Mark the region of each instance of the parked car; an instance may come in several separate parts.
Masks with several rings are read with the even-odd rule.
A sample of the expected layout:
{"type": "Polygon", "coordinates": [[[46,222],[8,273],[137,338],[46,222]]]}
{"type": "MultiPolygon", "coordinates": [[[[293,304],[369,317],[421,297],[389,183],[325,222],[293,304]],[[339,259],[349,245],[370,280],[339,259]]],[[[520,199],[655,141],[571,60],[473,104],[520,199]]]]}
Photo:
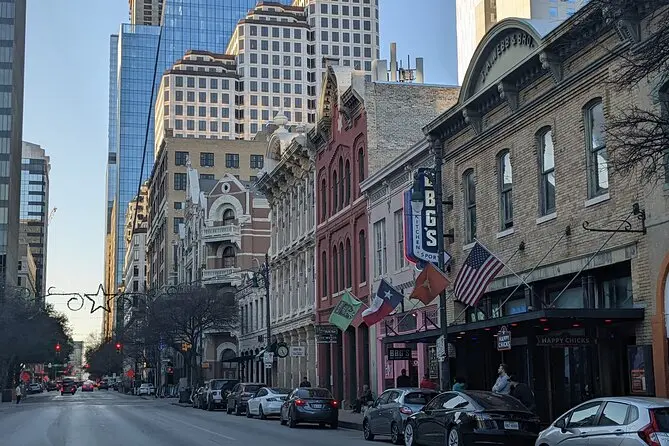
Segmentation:
{"type": "Polygon", "coordinates": [[[234,387],[238,382],[238,380],[220,379],[212,379],[205,384],[204,391],[204,399],[207,410],[211,411],[218,408],[227,408],[227,398],[234,387]]]}
{"type": "Polygon", "coordinates": [[[28,394],[32,394],[41,393],[44,391],[39,383],[30,383],[27,388],[27,390],[28,394]]]}
{"type": "Polygon", "coordinates": [[[289,395],[281,408],[280,415],[280,424],[294,428],[299,423],[303,422],[312,423],[318,423],[322,428],[328,423],[332,429],[338,429],[339,404],[333,397],[329,390],[324,388],[297,388],[289,395]]]}
{"type": "Polygon", "coordinates": [[[75,382],[74,381],[70,381],[64,380],[61,386],[61,395],[70,394],[74,395],[76,393],[77,387],[75,382]]]}
{"type": "Polygon", "coordinates": [[[193,390],[191,397],[192,407],[195,408],[202,408],[202,396],[204,391],[204,387],[203,386],[193,390]]]}
{"type": "Polygon", "coordinates": [[[607,397],[590,400],[575,407],[561,416],[546,429],[540,433],[535,446],[546,446],[579,444],[602,445],[614,444],[618,446],[660,446],[669,443],[669,399],[645,397],[607,397]]]}
{"type": "Polygon", "coordinates": [[[363,435],[366,440],[373,440],[376,435],[390,436],[392,444],[403,444],[403,435],[406,421],[410,415],[418,412],[439,393],[435,390],[420,388],[396,388],[387,390],[376,399],[373,404],[365,413],[363,420],[363,435]]]}
{"type": "Polygon", "coordinates": [[[422,445],[440,445],[459,446],[473,444],[491,444],[509,446],[533,446],[540,430],[540,420],[515,398],[486,391],[469,391],[457,392],[451,391],[440,394],[434,398],[419,412],[410,416],[407,421],[404,432],[405,446],[422,445]]]}
{"type": "Polygon", "coordinates": [[[155,394],[155,387],[150,383],[142,383],[137,389],[137,394],[141,396],[142,395],[151,395],[155,394]]]}
{"type": "Polygon", "coordinates": [[[81,390],[83,392],[92,392],[94,391],[94,387],[93,382],[89,381],[87,381],[83,383],[81,390]]]}
{"type": "Polygon", "coordinates": [[[247,405],[247,417],[251,418],[256,415],[261,419],[265,419],[269,416],[276,416],[280,415],[282,405],[292,390],[284,388],[262,387],[264,388],[259,389],[255,396],[248,400],[247,405]]]}
{"type": "Polygon", "coordinates": [[[48,381],[46,384],[46,388],[47,392],[58,390],[58,386],[56,382],[52,381],[48,381]]]}
{"type": "Polygon", "coordinates": [[[233,388],[227,399],[226,411],[228,414],[235,413],[235,415],[240,415],[247,410],[247,403],[250,398],[254,396],[259,389],[266,386],[264,383],[237,383],[233,388]]]}

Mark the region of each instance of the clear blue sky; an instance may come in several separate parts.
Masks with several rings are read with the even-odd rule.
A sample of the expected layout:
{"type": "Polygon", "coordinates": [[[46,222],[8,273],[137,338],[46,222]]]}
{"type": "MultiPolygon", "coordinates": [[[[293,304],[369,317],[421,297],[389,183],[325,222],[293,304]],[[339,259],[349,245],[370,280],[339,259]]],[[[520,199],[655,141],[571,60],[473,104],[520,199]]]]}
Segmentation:
{"type": "MultiPolygon", "coordinates": [[[[120,23],[128,21],[128,0],[64,1],[28,0],[24,118],[24,140],[42,145],[51,157],[50,206],[58,208],[49,228],[47,286],[53,286],[62,291],[94,292],[102,281],[103,271],[105,172],[107,149],[109,36],[118,31],[120,23]]],[[[389,43],[397,41],[399,58],[406,62],[407,55],[411,56],[413,66],[415,57],[424,57],[426,83],[456,84],[457,77],[454,0],[415,0],[410,3],[398,0],[380,0],[381,57],[389,59],[389,43]]],[[[65,298],[52,298],[52,302],[70,318],[77,339],[84,339],[89,333],[100,329],[101,319],[100,311],[91,316],[85,309],[75,313],[67,311],[65,298]]]]}

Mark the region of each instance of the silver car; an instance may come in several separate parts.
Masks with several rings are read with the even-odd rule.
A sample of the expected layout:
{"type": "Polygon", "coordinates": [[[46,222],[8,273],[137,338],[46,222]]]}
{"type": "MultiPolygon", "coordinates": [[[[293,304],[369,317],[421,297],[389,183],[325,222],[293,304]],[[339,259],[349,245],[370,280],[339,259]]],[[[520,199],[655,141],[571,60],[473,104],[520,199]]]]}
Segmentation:
{"type": "Polygon", "coordinates": [[[433,398],[440,393],[434,390],[422,388],[397,388],[387,390],[379,396],[365,413],[363,420],[363,435],[366,440],[373,440],[376,435],[390,436],[392,443],[397,444],[403,444],[403,435],[406,419],[411,415],[419,411],[433,398]]]}
{"type": "Polygon", "coordinates": [[[590,400],[577,406],[561,416],[545,430],[540,433],[535,446],[647,446],[669,446],[669,399],[644,397],[607,397],[590,400]]]}

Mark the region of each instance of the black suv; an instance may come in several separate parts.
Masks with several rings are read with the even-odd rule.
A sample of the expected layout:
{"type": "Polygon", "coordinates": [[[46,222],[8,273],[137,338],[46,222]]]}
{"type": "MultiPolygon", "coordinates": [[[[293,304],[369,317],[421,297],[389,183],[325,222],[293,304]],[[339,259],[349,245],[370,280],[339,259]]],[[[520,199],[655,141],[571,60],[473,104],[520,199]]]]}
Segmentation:
{"type": "Polygon", "coordinates": [[[247,401],[254,396],[260,388],[267,386],[262,383],[237,383],[228,396],[227,401],[226,411],[228,414],[235,413],[235,415],[240,415],[247,410],[247,401]]]}

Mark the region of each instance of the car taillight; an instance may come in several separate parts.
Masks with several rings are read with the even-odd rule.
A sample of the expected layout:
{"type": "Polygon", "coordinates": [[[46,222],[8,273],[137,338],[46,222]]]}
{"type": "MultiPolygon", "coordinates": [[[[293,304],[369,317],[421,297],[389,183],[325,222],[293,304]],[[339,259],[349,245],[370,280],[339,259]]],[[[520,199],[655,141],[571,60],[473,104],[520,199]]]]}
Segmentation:
{"type": "Polygon", "coordinates": [[[650,423],[638,432],[639,437],[649,446],[661,446],[661,444],[657,434],[660,432],[653,410],[649,410],[650,418],[650,423]]]}
{"type": "Polygon", "coordinates": [[[334,408],[338,408],[338,402],[336,400],[332,400],[331,402],[331,406],[334,408]]]}
{"type": "Polygon", "coordinates": [[[413,414],[413,412],[411,408],[404,406],[402,407],[401,407],[399,411],[403,414],[405,415],[409,415],[413,414]]]}
{"type": "Polygon", "coordinates": [[[276,398],[267,398],[266,401],[271,402],[276,402],[281,400],[277,398],[276,398]]]}
{"type": "Polygon", "coordinates": [[[478,428],[481,429],[497,429],[498,426],[496,421],[491,418],[490,416],[483,414],[476,414],[475,417],[477,424],[478,428]]]}
{"type": "Polygon", "coordinates": [[[306,401],[300,399],[296,399],[298,400],[295,400],[295,405],[298,406],[305,406],[307,404],[306,401]]]}

